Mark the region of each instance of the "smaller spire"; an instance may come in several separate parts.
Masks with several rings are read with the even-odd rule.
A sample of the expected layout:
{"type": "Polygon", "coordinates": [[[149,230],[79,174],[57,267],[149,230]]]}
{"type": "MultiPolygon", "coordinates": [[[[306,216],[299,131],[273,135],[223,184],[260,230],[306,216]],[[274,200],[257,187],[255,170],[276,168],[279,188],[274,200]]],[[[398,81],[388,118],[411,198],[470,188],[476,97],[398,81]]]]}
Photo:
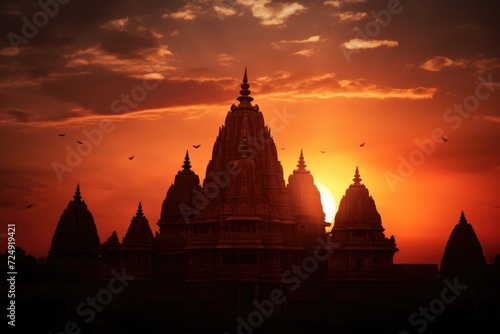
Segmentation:
{"type": "Polygon", "coordinates": [[[191,167],[190,162],[188,151],[186,151],[186,153],[184,163],[182,166],[183,168],[183,172],[189,172],[191,171],[191,167]]]}
{"type": "Polygon", "coordinates": [[[353,182],[354,180],[354,185],[361,185],[361,183],[359,183],[363,180],[360,177],[358,166],[356,166],[355,174],[354,177],[353,182]]]}
{"type": "Polygon", "coordinates": [[[306,168],[307,166],[305,163],[302,149],[301,149],[298,163],[297,168],[298,166],[298,170],[305,170],[305,166],[306,168]]]}
{"type": "Polygon", "coordinates": [[[243,78],[243,82],[240,87],[241,87],[240,94],[242,95],[238,97],[237,100],[240,101],[240,105],[243,104],[251,104],[251,101],[253,101],[253,97],[250,97],[251,91],[249,90],[249,86],[247,76],[247,68],[245,67],[244,75],[243,78]]]}
{"type": "Polygon", "coordinates": [[[140,200],[138,207],[137,214],[136,212],[136,217],[144,217],[144,215],[142,209],[142,204],[140,200]]]}
{"type": "Polygon", "coordinates": [[[468,223],[464,214],[464,211],[462,210],[459,222],[459,225],[467,225],[468,223]]]}
{"type": "Polygon", "coordinates": [[[81,196],[79,184],[78,182],[76,189],[74,197],[73,195],[74,201],[75,202],[80,202],[81,200],[81,196]]]}

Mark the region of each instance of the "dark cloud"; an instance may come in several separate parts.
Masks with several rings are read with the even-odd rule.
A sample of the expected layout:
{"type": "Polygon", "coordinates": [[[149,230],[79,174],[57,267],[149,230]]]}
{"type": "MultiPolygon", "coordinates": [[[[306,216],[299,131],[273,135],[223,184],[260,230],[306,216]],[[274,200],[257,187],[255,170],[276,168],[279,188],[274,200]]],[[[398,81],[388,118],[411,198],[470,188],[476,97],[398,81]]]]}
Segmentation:
{"type": "Polygon", "coordinates": [[[124,57],[139,57],[143,54],[156,49],[159,45],[158,40],[149,33],[140,35],[136,33],[132,33],[124,31],[114,31],[110,32],[107,32],[103,39],[101,46],[104,51],[124,57]]]}
{"type": "Polygon", "coordinates": [[[16,123],[25,123],[29,122],[31,118],[29,112],[23,111],[18,109],[10,108],[3,108],[5,109],[0,109],[0,121],[13,121],[16,123]]]}

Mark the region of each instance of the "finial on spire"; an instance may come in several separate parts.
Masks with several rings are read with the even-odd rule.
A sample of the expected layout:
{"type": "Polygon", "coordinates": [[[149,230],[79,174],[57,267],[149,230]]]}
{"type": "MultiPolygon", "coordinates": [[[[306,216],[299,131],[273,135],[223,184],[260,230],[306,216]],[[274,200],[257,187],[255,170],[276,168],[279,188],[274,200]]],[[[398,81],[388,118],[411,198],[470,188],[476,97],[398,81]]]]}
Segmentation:
{"type": "Polygon", "coordinates": [[[247,83],[248,82],[247,75],[247,67],[245,67],[243,81],[243,83],[247,83]]]}
{"type": "Polygon", "coordinates": [[[298,166],[298,170],[305,170],[305,168],[307,165],[305,163],[302,149],[301,149],[298,163],[297,168],[298,166]]]}
{"type": "Polygon", "coordinates": [[[81,201],[81,196],[79,184],[78,182],[76,189],[74,197],[73,195],[74,201],[79,202],[81,201]]]}
{"type": "Polygon", "coordinates": [[[190,162],[188,151],[186,151],[186,153],[184,163],[182,166],[183,167],[183,171],[187,171],[187,172],[191,171],[191,167],[190,162]]]}
{"type": "Polygon", "coordinates": [[[238,97],[237,100],[240,101],[240,105],[243,104],[251,104],[251,101],[253,101],[253,97],[250,97],[251,91],[248,89],[249,87],[247,76],[247,69],[245,66],[245,69],[243,79],[243,83],[241,84],[241,88],[240,92],[241,96],[238,97]]]}
{"type": "Polygon", "coordinates": [[[144,215],[142,209],[142,204],[140,200],[138,207],[137,214],[136,212],[136,217],[144,217],[144,215]]]}
{"type": "Polygon", "coordinates": [[[459,223],[459,225],[464,225],[468,224],[468,223],[464,214],[464,212],[462,209],[460,218],[459,223]]]}
{"type": "Polygon", "coordinates": [[[355,174],[353,180],[354,181],[354,185],[362,185],[359,183],[363,180],[360,177],[358,166],[356,166],[355,174]]]}

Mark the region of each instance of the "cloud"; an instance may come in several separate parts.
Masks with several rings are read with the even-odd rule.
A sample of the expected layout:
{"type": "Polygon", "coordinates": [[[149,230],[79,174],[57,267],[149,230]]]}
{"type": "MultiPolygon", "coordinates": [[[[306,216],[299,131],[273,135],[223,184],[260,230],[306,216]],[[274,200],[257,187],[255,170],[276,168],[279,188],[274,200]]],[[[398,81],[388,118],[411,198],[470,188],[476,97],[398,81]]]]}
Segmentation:
{"type": "Polygon", "coordinates": [[[313,35],[315,36],[310,36],[309,38],[301,40],[281,40],[277,43],[282,44],[299,44],[310,43],[319,42],[321,39],[319,35],[313,35]]]}
{"type": "Polygon", "coordinates": [[[485,115],[481,116],[476,116],[476,118],[479,118],[484,120],[491,121],[496,123],[500,123],[500,116],[490,115],[485,115]]]}
{"type": "Polygon", "coordinates": [[[24,111],[19,109],[11,108],[4,108],[0,109],[0,123],[5,123],[3,122],[10,123],[8,122],[21,123],[26,123],[30,121],[31,117],[30,113],[28,111],[24,111]]]}
{"type": "Polygon", "coordinates": [[[334,73],[327,73],[309,76],[303,73],[289,74],[291,73],[279,73],[272,76],[258,78],[256,82],[259,86],[255,90],[263,91],[258,96],[272,100],[295,101],[302,101],[306,99],[358,98],[363,99],[406,99],[415,100],[432,99],[438,88],[428,87],[414,87],[406,88],[381,86],[364,79],[354,79],[340,78],[334,73]]]}
{"type": "Polygon", "coordinates": [[[178,10],[174,12],[166,13],[162,15],[162,18],[167,19],[167,18],[171,18],[177,20],[192,21],[196,18],[201,16],[202,15],[204,11],[202,7],[192,3],[187,3],[187,4],[178,10]]]}
{"type": "Polygon", "coordinates": [[[129,20],[129,18],[127,17],[119,19],[113,20],[112,20],[100,26],[101,29],[114,31],[123,31],[125,30],[125,26],[129,20]]]}
{"type": "Polygon", "coordinates": [[[305,50],[301,50],[294,53],[296,55],[300,55],[308,57],[313,55],[314,54],[314,50],[312,49],[303,49],[305,50]]]}
{"type": "Polygon", "coordinates": [[[225,66],[233,66],[236,59],[236,58],[227,54],[223,53],[222,53],[217,56],[217,61],[220,65],[225,66]]]}
{"type": "Polygon", "coordinates": [[[436,56],[428,60],[419,67],[421,68],[428,71],[437,72],[443,70],[444,68],[451,67],[456,67],[463,68],[467,66],[468,62],[466,59],[459,59],[455,61],[447,57],[440,56],[436,56]]]}
{"type": "Polygon", "coordinates": [[[289,3],[275,3],[273,4],[271,0],[237,0],[238,3],[243,5],[247,7],[251,10],[254,17],[259,19],[261,24],[265,26],[280,25],[284,25],[285,21],[291,16],[305,11],[306,7],[297,2],[289,3]]]}
{"type": "Polygon", "coordinates": [[[500,59],[498,58],[489,58],[485,59],[482,59],[474,62],[473,65],[477,68],[479,73],[482,73],[493,70],[493,69],[500,68],[500,59]]]}
{"type": "Polygon", "coordinates": [[[278,49],[284,49],[286,45],[299,45],[315,43],[322,41],[323,41],[319,35],[316,35],[312,36],[308,37],[310,38],[299,40],[279,40],[281,41],[271,43],[271,47],[278,49]]]}
{"type": "Polygon", "coordinates": [[[342,12],[333,14],[333,16],[337,17],[341,22],[352,22],[359,21],[369,16],[368,15],[368,14],[364,12],[356,12],[348,11],[346,12],[342,12]]]}
{"type": "Polygon", "coordinates": [[[235,7],[224,3],[225,2],[218,0],[220,1],[214,1],[213,8],[215,11],[218,17],[222,20],[226,17],[232,16],[237,14],[235,7]]]}
{"type": "Polygon", "coordinates": [[[352,39],[347,42],[343,43],[343,46],[347,49],[371,49],[380,47],[384,46],[389,47],[394,47],[398,46],[398,42],[397,41],[387,40],[367,40],[359,38],[354,38],[356,39],[352,39]]]}
{"type": "Polygon", "coordinates": [[[328,0],[323,3],[323,5],[335,7],[333,8],[339,8],[345,4],[364,3],[367,1],[365,0],[328,0]]]}

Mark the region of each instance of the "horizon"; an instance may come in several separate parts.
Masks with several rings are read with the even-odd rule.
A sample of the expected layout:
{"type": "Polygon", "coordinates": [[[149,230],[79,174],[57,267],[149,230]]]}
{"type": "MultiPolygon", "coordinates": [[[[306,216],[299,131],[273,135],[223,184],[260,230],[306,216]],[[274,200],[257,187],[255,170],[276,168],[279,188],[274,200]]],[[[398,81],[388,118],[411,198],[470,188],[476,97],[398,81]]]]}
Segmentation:
{"type": "Polygon", "coordinates": [[[500,252],[500,153],[499,75],[500,61],[496,20],[489,1],[473,5],[444,1],[292,1],[284,3],[237,0],[206,2],[187,1],[161,4],[155,2],[133,3],[72,2],[62,6],[29,36],[23,27],[43,7],[26,1],[0,5],[3,37],[0,41],[0,121],[2,145],[0,213],[3,217],[0,250],[5,252],[7,224],[16,223],[16,245],[35,257],[46,257],[58,221],[79,182],[82,196],[93,216],[102,244],[115,230],[122,241],[139,202],[155,234],[163,199],[188,150],[193,171],[203,180],[215,138],[232,103],[237,103],[244,68],[248,68],[248,81],[254,105],[258,104],[275,141],[286,185],[303,149],[305,162],[315,181],[331,191],[337,207],[358,166],[363,181],[375,201],[387,237],[395,235],[397,251],[393,263],[440,263],[447,241],[463,210],[479,239],[487,264],[500,252]]]}

